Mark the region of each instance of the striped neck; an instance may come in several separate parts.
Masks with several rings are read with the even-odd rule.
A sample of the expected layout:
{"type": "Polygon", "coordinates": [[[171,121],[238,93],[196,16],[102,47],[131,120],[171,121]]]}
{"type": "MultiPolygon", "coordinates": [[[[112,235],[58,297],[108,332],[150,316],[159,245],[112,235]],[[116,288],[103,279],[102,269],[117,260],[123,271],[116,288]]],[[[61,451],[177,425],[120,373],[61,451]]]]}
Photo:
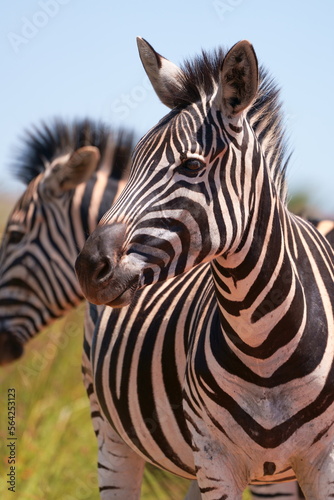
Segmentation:
{"type": "Polygon", "coordinates": [[[238,247],[230,254],[216,258],[211,264],[219,310],[221,328],[227,345],[238,359],[261,377],[268,377],[290,357],[300,339],[305,321],[305,303],[302,289],[299,282],[288,243],[291,230],[291,218],[286,208],[276,195],[269,176],[264,175],[262,184],[256,191],[254,204],[244,233],[238,247]]]}

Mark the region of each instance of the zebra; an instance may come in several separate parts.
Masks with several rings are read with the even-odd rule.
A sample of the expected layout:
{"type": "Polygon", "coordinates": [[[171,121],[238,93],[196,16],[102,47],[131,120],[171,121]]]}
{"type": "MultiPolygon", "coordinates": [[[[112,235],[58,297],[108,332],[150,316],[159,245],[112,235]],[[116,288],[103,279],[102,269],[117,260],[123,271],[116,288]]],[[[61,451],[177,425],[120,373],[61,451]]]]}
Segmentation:
{"type": "MultiPolygon", "coordinates": [[[[152,398],[158,381],[173,374],[172,366],[162,373],[150,369],[150,362],[162,354],[161,338],[152,347],[152,357],[140,357],[141,338],[111,331],[102,314],[93,340],[91,358],[96,395],[105,418],[129,446],[142,457],[168,470],[177,468],[180,475],[197,478],[203,499],[237,500],[248,483],[274,483],[297,479],[307,499],[322,499],[334,496],[333,430],[334,272],[332,247],[311,224],[290,213],[286,206],[286,193],[283,128],[278,124],[269,144],[262,137],[278,109],[269,88],[267,113],[260,118],[258,132],[251,127],[248,117],[250,110],[259,111],[263,70],[259,67],[253,47],[248,41],[240,41],[226,53],[221,48],[211,55],[207,52],[180,68],[161,56],[144,39],[138,39],[139,51],[144,67],[159,98],[172,110],[139,141],[134,151],[129,180],[115,205],[107,212],[86,242],[76,262],[76,271],[86,299],[95,304],[121,308],[131,303],[137,290],[178,276],[192,269],[197,269],[198,277],[188,294],[195,311],[184,327],[188,331],[184,375],[174,413],[167,417],[157,450],[144,446],[152,435],[144,420],[134,428],[132,422],[154,408],[152,398]],[[212,281],[203,287],[200,274],[208,262],[212,281]],[[165,436],[174,439],[173,453],[166,447],[165,436]],[[186,448],[177,430],[183,426],[187,442],[186,448]],[[138,399],[131,400],[135,388],[138,399]],[[128,344],[133,354],[129,360],[128,344]]],[[[162,340],[169,342],[170,331],[162,340]]],[[[156,413],[162,414],[163,401],[156,413]]]]}
{"type": "MultiPolygon", "coordinates": [[[[44,124],[29,133],[16,166],[16,175],[28,185],[9,218],[1,247],[0,308],[1,313],[0,364],[6,364],[22,354],[25,343],[36,335],[46,325],[67,312],[84,297],[77,286],[73,266],[73,261],[78,249],[97,223],[99,217],[117,196],[127,175],[133,134],[124,132],[114,133],[104,125],[87,120],[77,121],[71,124],[58,120],[49,125],[44,124]],[[80,172],[71,177],[72,189],[64,189],[63,181],[70,162],[80,172]],[[59,228],[63,231],[55,237],[59,228]]],[[[164,335],[164,320],[173,308],[173,315],[169,323],[175,322],[176,329],[179,323],[176,319],[175,296],[176,291],[179,303],[178,313],[180,318],[189,316],[188,301],[182,308],[182,299],[177,291],[183,289],[187,295],[198,278],[198,274],[196,269],[179,277],[174,288],[161,284],[137,293],[131,314],[122,315],[124,310],[106,308],[104,315],[111,313],[108,322],[121,331],[131,328],[132,335],[151,337],[152,327],[156,328],[159,321],[159,335],[164,335]],[[155,301],[161,304],[161,310],[152,317],[151,305],[155,301]],[[143,316],[150,316],[151,327],[145,330],[147,324],[138,321],[143,316]]],[[[90,371],[90,332],[88,323],[85,332],[83,366],[84,384],[89,395],[95,432],[99,435],[103,423],[94,394],[90,371]]],[[[269,485],[268,492],[262,487],[252,486],[252,497],[262,497],[297,498],[294,484],[281,486],[269,485]]],[[[175,343],[170,360],[165,350],[165,360],[167,367],[175,363],[175,343]]],[[[201,275],[201,281],[211,281],[209,268],[207,264],[201,275]]],[[[187,498],[195,498],[197,485],[193,484],[187,498]]],[[[184,346],[182,323],[178,343],[184,346]]],[[[101,446],[101,465],[105,453],[104,440],[101,446]]],[[[180,373],[184,364],[181,357],[178,363],[180,373]]],[[[324,230],[329,230],[329,223],[321,222],[324,230]]],[[[172,395],[174,384],[173,379],[169,390],[172,395]]],[[[106,465],[100,468],[100,474],[106,471],[106,465]]],[[[105,446],[112,447],[112,443],[107,440],[105,446]]]]}
{"type": "Polygon", "coordinates": [[[8,220],[2,243],[0,257],[1,282],[0,293],[0,364],[10,362],[22,355],[25,343],[53,321],[72,309],[83,300],[83,295],[75,276],[73,268],[75,259],[87,236],[96,226],[103,213],[113,202],[124,186],[133,147],[133,132],[123,130],[113,131],[103,123],[85,119],[67,123],[59,118],[49,124],[45,123],[28,131],[23,140],[23,146],[13,167],[16,177],[27,185],[26,189],[16,204],[8,220]]]}

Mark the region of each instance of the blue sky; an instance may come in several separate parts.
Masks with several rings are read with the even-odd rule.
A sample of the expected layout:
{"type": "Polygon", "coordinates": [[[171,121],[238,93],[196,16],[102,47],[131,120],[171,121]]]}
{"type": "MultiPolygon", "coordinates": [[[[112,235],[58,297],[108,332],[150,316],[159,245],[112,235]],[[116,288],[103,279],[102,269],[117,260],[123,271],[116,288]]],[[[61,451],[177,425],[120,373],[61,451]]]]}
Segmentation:
{"type": "Polygon", "coordinates": [[[229,47],[239,40],[247,39],[252,42],[259,59],[269,70],[281,87],[290,146],[294,150],[288,174],[290,192],[302,190],[309,192],[312,203],[320,208],[324,215],[334,216],[334,170],[332,148],[334,133],[333,119],[334,103],[333,81],[334,77],[333,53],[334,45],[334,2],[330,0],[287,1],[249,0],[183,0],[127,2],[100,0],[23,0],[19,2],[2,2],[0,20],[2,76],[0,81],[1,91],[1,103],[0,182],[1,190],[19,194],[24,189],[21,184],[12,180],[9,165],[19,144],[19,137],[23,130],[33,124],[58,116],[68,119],[87,116],[103,120],[116,127],[120,125],[134,129],[139,138],[167,112],[150,87],[139,59],[135,40],[138,35],[148,40],[159,53],[176,63],[197,54],[202,48],[211,49],[219,45],[229,47]]]}

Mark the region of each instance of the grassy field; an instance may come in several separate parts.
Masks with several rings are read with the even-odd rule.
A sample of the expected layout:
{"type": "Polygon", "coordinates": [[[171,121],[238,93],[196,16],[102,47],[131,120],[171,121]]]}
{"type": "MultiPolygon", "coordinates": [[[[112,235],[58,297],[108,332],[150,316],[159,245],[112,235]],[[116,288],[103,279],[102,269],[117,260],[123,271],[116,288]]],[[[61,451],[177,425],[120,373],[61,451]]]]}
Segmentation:
{"type": "MultiPolygon", "coordinates": [[[[83,328],[83,305],[47,329],[28,345],[24,357],[16,363],[0,370],[0,498],[5,500],[9,499],[28,500],[98,500],[98,494],[96,464],[97,446],[91,423],[88,400],[82,383],[80,370],[83,328]],[[15,455],[15,493],[8,491],[10,466],[9,462],[11,450],[7,445],[11,443],[7,421],[8,394],[12,394],[15,388],[16,415],[15,420],[15,442],[11,452],[15,455]]],[[[188,487],[188,482],[152,467],[146,467],[141,497],[145,500],[177,500],[182,499],[188,487]]],[[[1,212],[1,218],[6,218],[8,211],[8,205],[1,212]]]]}

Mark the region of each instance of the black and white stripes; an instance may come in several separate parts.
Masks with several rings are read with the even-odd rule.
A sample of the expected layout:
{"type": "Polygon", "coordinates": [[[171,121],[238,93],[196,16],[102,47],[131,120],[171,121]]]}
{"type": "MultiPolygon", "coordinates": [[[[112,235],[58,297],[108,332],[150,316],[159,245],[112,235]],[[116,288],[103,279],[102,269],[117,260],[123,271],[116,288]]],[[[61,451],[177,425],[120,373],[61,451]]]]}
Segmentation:
{"type": "MultiPolygon", "coordinates": [[[[140,344],[142,338],[131,338],[131,329],[112,330],[106,322],[99,323],[93,350],[93,367],[97,397],[110,424],[138,454],[168,470],[181,469],[184,476],[195,472],[203,498],[210,500],[238,500],[247,484],[278,482],[297,478],[308,499],[321,499],[334,496],[332,479],[334,435],[334,374],[334,258],[332,248],[312,225],[289,213],[286,206],[284,143],[276,88],[266,85],[266,92],[258,91],[257,59],[249,42],[239,42],[225,56],[219,51],[211,60],[206,54],[179,70],[156,52],[144,40],[138,40],[142,61],[159,97],[173,109],[136,145],[129,181],[118,201],[102,219],[98,227],[87,241],[76,263],[77,273],[85,295],[92,303],[123,307],[135,299],[137,290],[161,282],[172,288],[177,281],[165,281],[202,265],[210,274],[210,282],[199,279],[194,289],[199,295],[180,296],[192,311],[190,325],[184,327],[188,344],[181,386],[180,415],[175,410],[164,426],[171,438],[174,460],[158,430],[152,431],[146,423],[133,429],[133,419],[152,412],[151,400],[155,384],[148,385],[144,399],[136,403],[130,398],[132,383],[137,385],[137,394],[142,395],[149,375],[156,373],[153,355],[146,357],[143,366],[137,356],[144,352],[140,344]],[[187,427],[186,441],[193,454],[180,460],[187,447],[181,443],[172,427],[173,418],[187,427]],[[127,356],[128,343],[139,341],[130,361],[121,365],[131,367],[126,376],[114,366],[120,355],[127,356]],[[158,448],[142,445],[156,431],[158,448]],[[250,122],[255,113],[258,117],[255,127],[250,122]]],[[[162,400],[165,409],[171,407],[165,395],[162,400]]],[[[176,329],[171,329],[163,339],[171,338],[176,329]]]]}
{"type": "MultiPolygon", "coordinates": [[[[111,383],[118,389],[117,409],[121,412],[128,395],[131,399],[126,428],[140,450],[156,463],[155,455],[165,456],[166,467],[181,475],[185,467],[191,477],[193,470],[185,464],[191,455],[191,448],[182,408],[182,384],[191,340],[190,333],[195,323],[203,320],[203,304],[211,311],[215,306],[210,268],[205,264],[179,277],[171,284],[162,283],[137,293],[129,310],[116,310],[100,308],[86,318],[83,363],[84,382],[90,400],[93,425],[99,442],[99,474],[102,496],[107,496],[116,489],[123,499],[139,492],[144,461],[115,434],[102,416],[92,380],[91,347],[94,324],[99,328],[107,326],[114,339],[108,351],[115,367],[111,383]],[[118,453],[127,458],[120,462],[118,453]]],[[[20,352],[13,352],[13,345],[20,348],[29,339],[21,336],[19,345],[15,343],[22,324],[33,323],[35,314],[49,322],[53,318],[47,315],[51,306],[58,307],[56,317],[65,314],[80,298],[80,291],[75,297],[66,291],[69,286],[58,289],[54,286],[63,269],[68,283],[75,282],[72,255],[96,222],[96,214],[102,212],[104,204],[110,204],[120,191],[130,152],[129,135],[113,136],[104,128],[97,141],[91,139],[97,126],[90,122],[81,124],[85,132],[84,139],[78,142],[69,141],[69,137],[78,127],[59,123],[52,128],[40,129],[30,141],[21,174],[29,173],[27,190],[11,214],[1,252],[3,262],[8,263],[0,285],[1,297],[11,298],[10,308],[3,305],[3,311],[13,311],[13,315],[5,314],[7,332],[1,332],[2,344],[2,363],[20,352]],[[59,193],[51,177],[59,175],[56,168],[49,169],[49,181],[54,188],[45,195],[45,190],[40,188],[44,175],[39,164],[42,157],[45,168],[48,163],[61,165],[58,158],[71,154],[77,148],[88,146],[93,142],[102,156],[97,171],[91,170],[91,176],[71,191],[59,193]],[[35,257],[34,271],[27,275],[25,281],[19,279],[23,262],[27,262],[32,253],[35,257]],[[111,150],[115,153],[107,159],[102,139],[111,138],[111,150]],[[15,288],[7,278],[9,273],[16,277],[15,288]],[[39,263],[36,250],[45,257],[39,263]],[[19,221],[20,225],[15,226],[13,220],[19,221]]],[[[284,488],[268,492],[268,497],[292,498],[284,488]]],[[[43,322],[36,322],[30,336],[37,334],[43,326],[43,322]]],[[[107,382],[102,374],[97,379],[99,388],[107,382]]],[[[196,488],[194,484],[187,497],[193,500],[196,488]]],[[[263,491],[263,487],[252,486],[252,494],[263,491]]],[[[60,172],[67,162],[62,162],[60,172]]]]}
{"type": "Polygon", "coordinates": [[[1,357],[4,362],[20,354],[22,345],[53,320],[74,307],[83,297],[73,270],[74,261],[79,250],[105,210],[115,199],[121,190],[126,177],[132,148],[132,134],[124,131],[113,132],[103,125],[87,120],[78,121],[70,124],[57,120],[50,127],[44,124],[39,128],[27,133],[19,159],[13,168],[17,176],[27,182],[27,188],[10,215],[3,238],[0,257],[0,331],[1,357]]]}

